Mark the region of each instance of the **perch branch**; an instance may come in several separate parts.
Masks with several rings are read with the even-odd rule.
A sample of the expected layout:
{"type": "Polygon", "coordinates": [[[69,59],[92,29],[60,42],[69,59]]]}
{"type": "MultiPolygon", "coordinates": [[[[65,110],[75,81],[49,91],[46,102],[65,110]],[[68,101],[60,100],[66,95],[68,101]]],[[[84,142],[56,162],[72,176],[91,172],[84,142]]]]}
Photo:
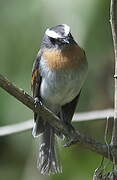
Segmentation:
{"type": "Polygon", "coordinates": [[[51,125],[52,126],[60,131],[71,141],[75,138],[76,138],[76,134],[77,136],[77,141],[76,143],[80,144],[87,148],[104,156],[105,157],[110,158],[112,161],[112,157],[110,156],[108,156],[108,149],[106,145],[107,144],[103,144],[99,142],[98,142],[90,137],[87,136],[83,134],[78,132],[77,134],[74,131],[69,131],[69,129],[64,123],[60,122],[59,118],[56,116],[51,112],[43,106],[38,105],[35,108],[34,99],[25,92],[24,91],[24,90],[18,88],[1,75],[0,76],[0,87],[7,91],[7,92],[13,96],[18,100],[28,107],[32,110],[38,113],[46,119],[51,125]]]}

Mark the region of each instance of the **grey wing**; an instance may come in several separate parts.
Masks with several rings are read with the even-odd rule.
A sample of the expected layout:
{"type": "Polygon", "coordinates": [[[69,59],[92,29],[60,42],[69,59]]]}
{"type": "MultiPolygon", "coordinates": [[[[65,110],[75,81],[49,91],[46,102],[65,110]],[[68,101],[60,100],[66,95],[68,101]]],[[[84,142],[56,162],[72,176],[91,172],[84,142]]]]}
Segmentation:
{"type": "Polygon", "coordinates": [[[79,94],[69,103],[68,103],[61,107],[61,112],[59,116],[62,120],[64,122],[68,124],[70,124],[74,113],[75,111],[76,106],[78,102],[80,96],[81,90],[80,90],[79,94]]]}
{"type": "Polygon", "coordinates": [[[41,53],[39,56],[38,55],[33,65],[32,74],[31,88],[33,92],[33,96],[34,98],[37,97],[39,98],[40,94],[40,88],[41,80],[41,76],[39,70],[40,61],[41,57],[41,53]]]}
{"type": "MultiPolygon", "coordinates": [[[[41,56],[41,53],[38,53],[38,55],[33,65],[32,74],[32,79],[31,86],[33,93],[33,97],[35,98],[39,98],[37,99],[41,100],[40,93],[40,87],[42,79],[41,74],[40,76],[39,68],[41,56]]],[[[39,134],[43,132],[43,122],[42,118],[39,114],[35,113],[34,114],[34,125],[32,133],[34,137],[38,136],[39,134]]]]}

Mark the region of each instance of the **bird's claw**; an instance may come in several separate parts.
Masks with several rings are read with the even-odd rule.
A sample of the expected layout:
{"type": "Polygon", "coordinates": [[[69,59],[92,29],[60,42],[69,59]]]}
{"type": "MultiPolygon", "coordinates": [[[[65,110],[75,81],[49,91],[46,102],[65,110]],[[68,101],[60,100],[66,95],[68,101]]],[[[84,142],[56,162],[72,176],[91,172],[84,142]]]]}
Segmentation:
{"type": "Polygon", "coordinates": [[[68,141],[64,146],[65,147],[70,147],[72,145],[77,144],[75,143],[79,142],[79,140],[78,136],[75,137],[69,140],[68,141]]]}
{"type": "Polygon", "coordinates": [[[37,97],[35,98],[34,99],[34,103],[35,109],[38,105],[42,106],[42,102],[40,101],[38,97],[37,97]]]}
{"type": "Polygon", "coordinates": [[[70,136],[67,140],[68,141],[64,146],[64,147],[68,147],[74,144],[75,144],[80,141],[79,138],[79,133],[77,132],[76,131],[74,127],[70,124],[68,126],[70,134],[71,134],[71,138],[70,136]]]}

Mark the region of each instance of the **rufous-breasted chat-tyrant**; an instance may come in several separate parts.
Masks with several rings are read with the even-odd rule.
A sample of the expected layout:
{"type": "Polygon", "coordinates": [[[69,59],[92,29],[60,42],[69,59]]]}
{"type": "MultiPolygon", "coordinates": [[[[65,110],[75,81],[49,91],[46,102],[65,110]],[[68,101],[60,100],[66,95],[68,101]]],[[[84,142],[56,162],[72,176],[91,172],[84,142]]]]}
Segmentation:
{"type": "MultiPolygon", "coordinates": [[[[81,90],[87,74],[88,64],[86,58],[85,51],[77,44],[72,35],[70,31],[70,27],[66,24],[62,24],[54,27],[48,28],[45,33],[40,49],[38,53],[35,61],[33,65],[32,76],[32,82],[33,98],[37,99],[60,118],[60,120],[67,124],[66,125],[70,126],[71,122],[79,97],[81,90]]],[[[56,136],[61,134],[55,130],[50,124],[45,121],[47,120],[40,116],[40,114],[34,113],[34,125],[32,133],[35,138],[41,135],[41,141],[40,145],[38,163],[38,167],[40,170],[41,174],[53,174],[61,172],[61,166],[57,155],[56,142],[56,136]]]]}

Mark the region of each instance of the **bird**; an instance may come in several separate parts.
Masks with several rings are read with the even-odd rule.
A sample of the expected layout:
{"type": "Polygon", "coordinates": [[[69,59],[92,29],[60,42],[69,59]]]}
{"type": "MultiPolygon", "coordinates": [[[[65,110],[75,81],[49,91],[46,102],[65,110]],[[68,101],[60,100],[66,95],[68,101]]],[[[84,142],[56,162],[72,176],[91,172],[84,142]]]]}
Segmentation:
{"type": "MultiPolygon", "coordinates": [[[[35,60],[33,64],[32,73],[32,78],[31,85],[35,102],[39,101],[46,107],[59,117],[61,122],[63,122],[70,127],[73,115],[80,96],[81,90],[87,75],[88,65],[86,56],[84,51],[73,38],[70,27],[66,24],[61,24],[46,29],[41,45],[40,49],[35,60]]],[[[32,132],[32,136],[36,137],[40,136],[41,138],[40,146],[39,151],[39,156],[37,162],[37,166],[41,174],[46,175],[61,173],[62,171],[62,167],[60,161],[58,157],[57,144],[57,136],[61,137],[61,133],[57,132],[40,114],[34,112],[34,124],[32,132]]]]}

